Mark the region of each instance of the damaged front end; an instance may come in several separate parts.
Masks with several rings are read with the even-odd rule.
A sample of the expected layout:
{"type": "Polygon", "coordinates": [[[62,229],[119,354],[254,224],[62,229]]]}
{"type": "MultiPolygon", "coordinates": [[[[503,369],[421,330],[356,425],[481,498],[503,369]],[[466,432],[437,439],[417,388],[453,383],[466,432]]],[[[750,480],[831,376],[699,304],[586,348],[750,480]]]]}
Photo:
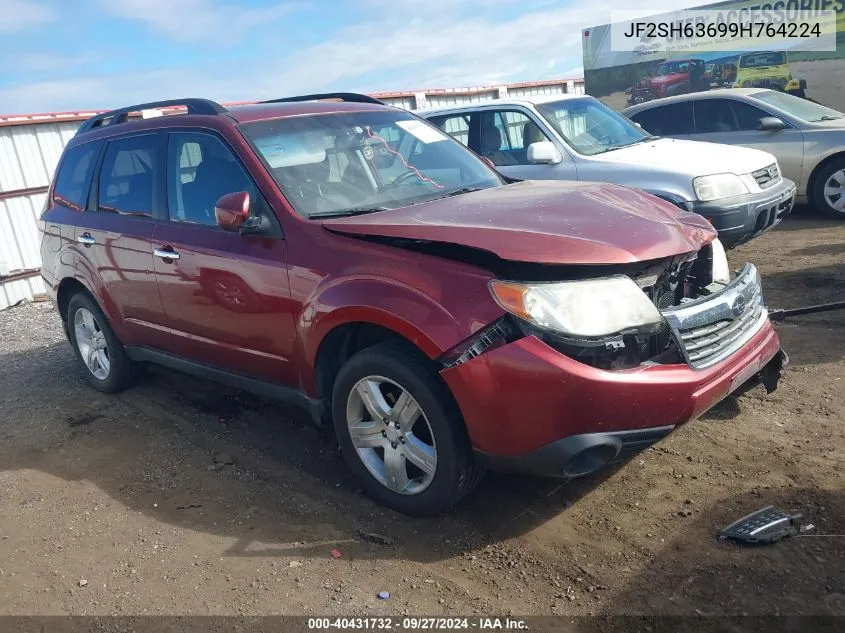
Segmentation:
{"type": "MultiPolygon", "coordinates": [[[[706,369],[731,356],[759,331],[767,319],[759,273],[750,263],[731,280],[722,244],[715,240],[697,251],[643,263],[603,268],[599,273],[605,277],[624,276],[632,280],[653,306],[658,319],[644,319],[633,326],[595,336],[567,331],[562,327],[549,327],[547,322],[519,312],[521,308],[508,305],[508,297],[496,299],[508,311],[505,316],[477,332],[440,357],[443,368],[455,367],[491,350],[525,336],[534,336],[565,356],[601,370],[627,370],[645,366],[685,364],[694,369],[706,369]]],[[[597,272],[584,267],[554,266],[555,281],[549,279],[550,270],[546,270],[537,285],[558,283],[562,277],[570,283],[588,279],[597,272]]],[[[770,363],[749,374],[749,379],[765,374],[766,389],[773,390],[779,377],[780,364],[774,370],[770,363]]],[[[522,282],[507,291],[525,287],[522,282]]],[[[543,309],[531,306],[534,314],[543,309]]]]}

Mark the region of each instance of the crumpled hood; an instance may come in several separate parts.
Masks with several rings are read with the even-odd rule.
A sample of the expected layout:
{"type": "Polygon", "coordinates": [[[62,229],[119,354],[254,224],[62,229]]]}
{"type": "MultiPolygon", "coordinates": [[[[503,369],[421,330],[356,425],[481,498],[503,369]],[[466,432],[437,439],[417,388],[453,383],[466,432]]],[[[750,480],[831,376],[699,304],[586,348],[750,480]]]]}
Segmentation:
{"type": "Polygon", "coordinates": [[[358,235],[404,238],[462,245],[492,252],[504,260],[556,264],[621,264],[656,259],[698,250],[716,236],[716,232],[706,220],[695,214],[683,212],[669,203],[637,190],[611,184],[562,181],[525,181],[396,209],[359,216],[323,220],[324,227],[335,232],[358,235]]]}

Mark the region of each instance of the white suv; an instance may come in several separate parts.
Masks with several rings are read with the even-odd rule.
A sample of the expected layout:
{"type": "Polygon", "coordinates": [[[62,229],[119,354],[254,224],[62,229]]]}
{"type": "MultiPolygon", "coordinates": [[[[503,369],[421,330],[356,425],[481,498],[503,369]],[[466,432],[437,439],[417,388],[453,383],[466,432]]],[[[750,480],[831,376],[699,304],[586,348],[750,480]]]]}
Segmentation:
{"type": "Polygon", "coordinates": [[[726,145],[655,137],[593,97],[581,95],[555,95],[520,99],[495,100],[476,104],[417,112],[483,157],[488,159],[506,176],[517,179],[534,180],[560,179],[609,182],[639,188],[706,217],[716,227],[725,245],[734,246],[750,239],[777,225],[793,207],[796,189],[794,183],[782,177],[775,157],[767,152],[726,145]]]}

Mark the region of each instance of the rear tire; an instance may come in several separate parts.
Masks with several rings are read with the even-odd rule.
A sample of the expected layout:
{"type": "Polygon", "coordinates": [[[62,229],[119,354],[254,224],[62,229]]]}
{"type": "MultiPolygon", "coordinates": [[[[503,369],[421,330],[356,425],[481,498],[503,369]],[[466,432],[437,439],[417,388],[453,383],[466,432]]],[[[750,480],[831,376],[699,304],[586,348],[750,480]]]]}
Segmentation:
{"type": "Polygon", "coordinates": [[[135,375],[133,363],[127,356],[123,347],[114,333],[104,314],[95,301],[86,292],[79,292],[71,298],[68,305],[67,322],[68,337],[81,367],[85,381],[96,390],[107,393],[115,393],[123,390],[131,384],[135,375]]]}
{"type": "Polygon", "coordinates": [[[333,387],[332,410],[334,426],[343,456],[350,469],[361,479],[369,495],[378,502],[405,514],[415,516],[436,515],[450,508],[474,488],[484,472],[474,464],[469,440],[459,411],[450,393],[423,356],[402,342],[387,342],[358,352],[341,369],[333,387]]]}
{"type": "Polygon", "coordinates": [[[816,175],[812,184],[812,199],[817,210],[828,217],[845,220],[845,159],[839,158],[825,165],[816,175]]]}

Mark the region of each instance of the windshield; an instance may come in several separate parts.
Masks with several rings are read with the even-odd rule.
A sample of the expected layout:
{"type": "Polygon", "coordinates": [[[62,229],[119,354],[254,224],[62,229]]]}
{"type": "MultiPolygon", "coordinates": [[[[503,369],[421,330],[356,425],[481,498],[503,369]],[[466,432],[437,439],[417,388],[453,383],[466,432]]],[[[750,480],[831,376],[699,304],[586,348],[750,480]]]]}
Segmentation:
{"type": "Polygon", "coordinates": [[[786,64],[786,52],[768,52],[744,55],[741,56],[739,63],[740,68],[750,68],[780,65],[786,64]]]}
{"type": "Polygon", "coordinates": [[[665,62],[658,65],[654,73],[654,76],[661,76],[670,74],[683,73],[688,72],[689,62],[687,61],[678,62],[677,60],[672,62],[665,62]]]}
{"type": "Polygon", "coordinates": [[[655,138],[595,98],[587,97],[539,104],[535,107],[573,149],[584,155],[594,155],[655,138]]]}
{"type": "Polygon", "coordinates": [[[843,113],[802,98],[776,91],[767,90],[752,94],[753,98],[775,107],[803,121],[810,122],[839,119],[845,117],[843,113]]]}
{"type": "Polygon", "coordinates": [[[402,111],[361,111],[274,119],[244,124],[240,127],[295,210],[304,217],[347,215],[391,209],[477,189],[493,187],[503,184],[500,177],[466,148],[435,127],[402,111]]]}

